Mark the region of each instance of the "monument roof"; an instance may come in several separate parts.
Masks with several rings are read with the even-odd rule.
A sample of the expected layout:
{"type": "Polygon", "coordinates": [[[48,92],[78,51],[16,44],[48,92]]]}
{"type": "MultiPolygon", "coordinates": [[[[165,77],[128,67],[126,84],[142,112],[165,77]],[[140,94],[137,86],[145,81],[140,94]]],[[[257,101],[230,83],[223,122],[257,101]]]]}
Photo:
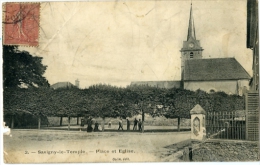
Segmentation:
{"type": "Polygon", "coordinates": [[[206,114],[206,112],[198,103],[190,112],[191,116],[193,114],[206,114]]]}

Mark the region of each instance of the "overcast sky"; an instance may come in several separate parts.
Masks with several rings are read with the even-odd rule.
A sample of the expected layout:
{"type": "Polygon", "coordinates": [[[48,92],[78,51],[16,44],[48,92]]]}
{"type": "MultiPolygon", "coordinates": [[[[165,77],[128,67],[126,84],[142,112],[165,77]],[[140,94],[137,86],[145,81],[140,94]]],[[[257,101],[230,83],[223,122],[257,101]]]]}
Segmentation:
{"type": "MultiPolygon", "coordinates": [[[[180,1],[172,0],[166,1],[130,1],[83,2],[47,2],[41,4],[40,29],[39,47],[22,47],[19,49],[28,50],[31,54],[43,57],[43,63],[48,66],[45,75],[50,84],[65,81],[69,81],[74,84],[77,77],[80,81],[80,87],[85,88],[92,84],[103,83],[120,86],[124,86],[129,85],[131,81],[141,81],[180,80],[181,74],[180,75],[181,55],[180,51],[183,42],[187,37],[190,6],[190,1],[182,0],[180,1]]],[[[252,75],[252,54],[251,50],[246,48],[246,0],[225,1],[223,0],[213,1],[205,1],[193,0],[193,13],[196,30],[196,36],[204,50],[203,53],[203,58],[214,58],[235,57],[242,66],[252,75]]]]}

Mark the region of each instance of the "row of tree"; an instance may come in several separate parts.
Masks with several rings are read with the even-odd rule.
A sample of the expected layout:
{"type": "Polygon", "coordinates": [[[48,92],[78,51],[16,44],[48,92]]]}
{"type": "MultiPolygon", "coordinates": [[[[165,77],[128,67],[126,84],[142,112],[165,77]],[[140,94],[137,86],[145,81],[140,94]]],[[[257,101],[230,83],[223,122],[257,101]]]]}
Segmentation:
{"type": "Polygon", "coordinates": [[[28,114],[39,117],[44,116],[74,117],[83,116],[102,117],[100,118],[113,117],[120,117],[124,118],[139,114],[141,114],[144,122],[144,114],[147,113],[153,116],[164,116],[168,118],[190,118],[189,112],[196,104],[200,104],[206,111],[222,111],[239,110],[244,109],[244,98],[234,95],[228,95],[222,92],[210,94],[200,90],[195,92],[182,89],[167,89],[145,86],[130,86],[125,88],[121,88],[108,85],[96,85],[92,86],[87,89],[79,89],[75,88],[54,90],[49,87],[49,83],[43,75],[47,67],[42,64],[42,58],[33,56],[25,51],[20,51],[17,46],[3,46],[3,61],[4,103],[4,115],[11,116],[19,114],[28,114]]]}
{"type": "Polygon", "coordinates": [[[38,116],[50,116],[69,117],[88,116],[105,118],[108,117],[120,117],[124,118],[139,114],[143,114],[143,121],[145,113],[155,116],[164,116],[168,118],[190,118],[190,111],[196,104],[200,104],[206,111],[223,111],[240,110],[244,109],[244,98],[236,95],[228,95],[222,92],[218,92],[211,94],[198,90],[195,92],[183,89],[171,88],[173,89],[167,89],[145,86],[130,86],[125,88],[121,88],[107,85],[95,85],[85,89],[79,89],[75,88],[54,90],[50,88],[29,88],[25,89],[17,88],[8,88],[4,90],[4,114],[14,115],[18,113],[29,113],[38,116]]]}

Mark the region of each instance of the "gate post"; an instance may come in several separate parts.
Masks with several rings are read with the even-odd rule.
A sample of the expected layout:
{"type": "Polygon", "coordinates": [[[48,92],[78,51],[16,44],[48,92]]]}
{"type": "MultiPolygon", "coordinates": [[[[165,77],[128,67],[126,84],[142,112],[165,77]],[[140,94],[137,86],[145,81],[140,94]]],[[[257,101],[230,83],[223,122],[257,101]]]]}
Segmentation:
{"type": "Polygon", "coordinates": [[[194,140],[199,140],[201,141],[206,139],[206,128],[205,119],[206,111],[198,104],[190,111],[191,117],[191,139],[194,140]]]}

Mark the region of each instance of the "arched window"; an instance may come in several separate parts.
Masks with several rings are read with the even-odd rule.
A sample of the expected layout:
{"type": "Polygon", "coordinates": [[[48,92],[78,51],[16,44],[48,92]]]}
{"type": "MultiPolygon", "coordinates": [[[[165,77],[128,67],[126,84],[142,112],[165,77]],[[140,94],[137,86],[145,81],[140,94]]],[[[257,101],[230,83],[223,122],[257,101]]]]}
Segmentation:
{"type": "Polygon", "coordinates": [[[193,52],[190,52],[190,58],[193,58],[193,52]]]}

